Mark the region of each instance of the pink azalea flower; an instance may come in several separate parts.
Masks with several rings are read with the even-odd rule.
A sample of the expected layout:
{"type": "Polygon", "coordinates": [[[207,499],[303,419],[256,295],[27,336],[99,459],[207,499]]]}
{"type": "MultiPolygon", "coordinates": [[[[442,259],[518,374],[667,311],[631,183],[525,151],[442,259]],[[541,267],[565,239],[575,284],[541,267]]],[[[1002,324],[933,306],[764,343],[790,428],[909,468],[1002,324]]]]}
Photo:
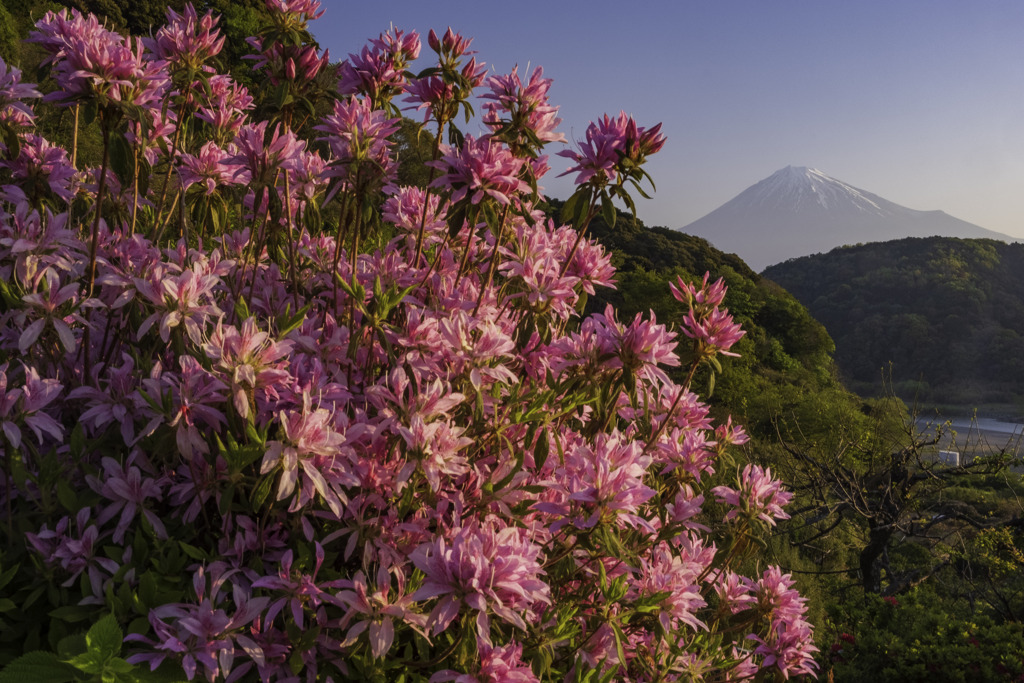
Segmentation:
{"type": "Polygon", "coordinates": [[[212,195],[216,190],[218,186],[228,186],[237,184],[234,179],[242,168],[240,165],[225,163],[228,156],[212,141],[207,141],[202,147],[197,156],[186,153],[181,154],[180,165],[177,170],[181,178],[181,187],[186,190],[194,184],[200,183],[205,184],[205,195],[212,195]]]}
{"type": "Polygon", "coordinates": [[[323,14],[325,10],[320,9],[321,3],[317,0],[265,0],[267,8],[274,12],[290,15],[297,17],[303,22],[314,20],[320,18],[323,14]]]}
{"type": "Polygon", "coordinates": [[[732,352],[728,350],[747,333],[734,321],[727,309],[721,309],[716,307],[704,316],[698,317],[692,309],[684,317],[682,322],[684,334],[697,341],[700,347],[699,353],[709,355],[721,354],[728,356],[739,357],[738,353],[732,352]]]}
{"type": "Polygon", "coordinates": [[[99,554],[102,535],[95,523],[90,520],[91,510],[87,507],[80,510],[74,519],[74,529],[70,517],[63,517],[51,531],[46,524],[37,534],[26,533],[26,538],[34,551],[50,566],[59,566],[70,577],[60,585],[67,587],[74,585],[83,571],[88,578],[92,596],[88,601],[102,603],[105,583],[121,568],[117,562],[99,554]]]}
{"type": "Polygon", "coordinates": [[[758,518],[774,527],[776,519],[786,520],[790,517],[782,509],[792,499],[792,493],[782,490],[782,482],[772,477],[770,468],[762,468],[756,465],[747,464],[738,477],[738,489],[722,486],[713,488],[712,492],[720,502],[728,504],[733,508],[725,515],[725,521],[740,517],[746,520],[758,518]]]}
{"type": "Polygon", "coordinates": [[[323,122],[313,128],[327,134],[319,139],[327,142],[333,154],[331,175],[351,180],[359,168],[371,168],[378,176],[389,177],[394,171],[390,151],[393,144],[388,138],[398,130],[400,119],[389,117],[385,111],[372,109],[370,99],[354,97],[347,100],[335,102],[333,113],[323,118],[323,122]]]}
{"type": "Polygon", "coordinates": [[[333,413],[325,408],[312,409],[310,399],[306,393],[301,411],[280,411],[279,420],[284,433],[284,440],[268,441],[267,451],[262,461],[261,474],[268,474],[280,468],[281,474],[276,496],[277,500],[285,500],[299,489],[289,509],[294,513],[312,501],[318,493],[336,516],[342,515],[342,505],[347,498],[343,488],[356,485],[358,481],[351,473],[346,457],[341,452],[346,437],[334,429],[333,413]]]}
{"type": "Polygon", "coordinates": [[[273,341],[268,333],[257,329],[255,319],[251,317],[244,321],[240,330],[232,326],[224,326],[220,320],[203,348],[209,358],[214,361],[216,369],[221,372],[229,384],[235,409],[242,418],[248,418],[250,411],[250,402],[256,399],[256,390],[264,390],[287,381],[289,377],[287,370],[288,362],[284,359],[291,351],[293,342],[289,341],[273,341]]]}
{"type": "Polygon", "coordinates": [[[77,342],[74,334],[67,322],[69,311],[58,311],[67,303],[76,299],[80,291],[80,284],[72,283],[60,287],[59,274],[54,269],[46,269],[45,274],[47,293],[37,292],[23,296],[23,300],[38,317],[24,328],[18,343],[21,353],[26,353],[36,342],[47,325],[52,326],[67,353],[74,353],[77,349],[77,342]]]}
{"type": "Polygon", "coordinates": [[[185,6],[181,16],[171,8],[166,9],[167,24],[159,29],[152,39],[143,39],[143,43],[157,58],[171,62],[174,68],[186,68],[197,69],[222,50],[225,38],[220,35],[220,29],[216,27],[218,19],[209,11],[200,19],[190,1],[185,6]]]}
{"type": "Polygon", "coordinates": [[[485,104],[484,122],[497,134],[506,133],[501,136],[515,149],[522,148],[528,150],[527,155],[532,157],[540,147],[549,142],[566,142],[565,136],[555,130],[562,120],[557,115],[558,108],[548,103],[548,94],[552,81],[543,77],[543,69],[536,66],[531,75],[528,83],[524,86],[519,77],[517,69],[504,76],[493,76],[486,81],[490,91],[482,97],[491,101],[485,104]]]}
{"type": "Polygon", "coordinates": [[[35,435],[41,445],[44,441],[44,433],[59,442],[63,436],[63,428],[53,417],[41,411],[60,396],[63,386],[57,379],[41,378],[35,368],[22,365],[24,380],[22,386],[9,390],[8,363],[4,362],[0,367],[0,426],[7,441],[14,449],[20,448],[22,439],[21,425],[27,426],[35,435]]]}
{"type": "Polygon", "coordinates": [[[444,632],[464,607],[477,612],[477,638],[490,645],[489,613],[493,613],[504,621],[524,630],[528,628],[526,618],[534,608],[551,603],[549,588],[542,578],[541,548],[529,540],[526,530],[502,524],[497,518],[491,517],[481,526],[473,524],[456,529],[418,547],[411,555],[412,561],[427,577],[413,596],[414,601],[442,597],[428,617],[434,634],[444,632]]]}
{"type": "Polygon", "coordinates": [[[339,69],[339,79],[338,90],[343,95],[352,95],[361,94],[378,106],[383,105],[405,88],[405,71],[409,62],[414,61],[420,54],[420,41],[417,32],[406,33],[399,29],[393,29],[393,32],[381,34],[379,38],[372,40],[358,55],[350,53],[339,69]]]}
{"type": "Polygon", "coordinates": [[[196,264],[191,268],[187,269],[179,275],[166,275],[158,282],[136,278],[135,283],[138,292],[143,295],[156,310],[142,322],[137,333],[140,340],[155,323],[159,322],[159,335],[165,343],[169,341],[171,332],[175,327],[183,327],[191,341],[198,345],[202,344],[203,330],[208,319],[222,313],[213,301],[212,292],[221,279],[200,264],[196,264]]]}
{"type": "Polygon", "coordinates": [[[35,118],[32,108],[21,100],[41,97],[40,93],[33,84],[21,82],[22,71],[9,65],[0,57],[0,122],[6,122],[11,124],[15,127],[31,126],[35,118]]]}
{"type": "Polygon", "coordinates": [[[697,617],[696,613],[707,604],[701,594],[700,577],[714,561],[715,546],[707,546],[692,532],[676,543],[674,549],[665,544],[658,545],[648,557],[641,558],[638,578],[632,587],[639,596],[665,594],[658,617],[664,632],[675,632],[681,623],[694,630],[707,630],[707,625],[697,617]]]}
{"type": "Polygon", "coordinates": [[[439,672],[430,677],[430,683],[441,683],[447,681],[454,681],[454,683],[540,683],[529,663],[522,661],[522,645],[513,641],[501,647],[495,647],[485,643],[479,644],[479,668],[472,674],[462,674],[448,670],[439,672]]]}
{"type": "Polygon", "coordinates": [[[469,134],[461,149],[446,152],[440,161],[428,163],[441,170],[443,175],[433,181],[431,187],[448,188],[452,190],[451,202],[455,203],[466,197],[472,204],[479,204],[484,196],[489,196],[500,204],[509,205],[512,196],[529,193],[530,188],[519,176],[525,161],[514,156],[508,148],[488,138],[476,139],[469,134]]]}
{"type": "Polygon", "coordinates": [[[232,139],[235,133],[244,123],[247,111],[253,107],[253,98],[244,86],[234,82],[230,76],[217,74],[211,77],[208,82],[210,93],[208,99],[203,94],[201,103],[195,115],[199,119],[208,123],[216,130],[218,135],[232,139]]]}
{"type": "Polygon", "coordinates": [[[607,115],[589,125],[584,140],[577,143],[578,150],[565,150],[557,153],[577,163],[560,175],[577,172],[576,185],[591,183],[599,187],[608,184],[614,184],[630,174],[621,162],[628,159],[630,169],[638,168],[648,156],[657,152],[664,146],[665,139],[660,133],[661,123],[649,129],[638,126],[632,117],[621,111],[618,117],[612,118],[607,115]]]}
{"type": "Polygon", "coordinates": [[[104,457],[101,461],[102,473],[101,477],[86,476],[86,480],[91,488],[109,501],[97,517],[97,524],[102,525],[121,513],[112,537],[115,543],[122,543],[139,510],[153,528],[157,538],[167,539],[166,528],[158,515],[147,507],[147,500],[161,501],[163,483],[160,478],[154,478],[151,466],[146,463],[141,451],[135,449],[123,465],[111,457],[104,457]],[[147,474],[143,476],[143,467],[147,474]]]}
{"type": "Polygon", "coordinates": [[[132,395],[138,380],[135,371],[134,359],[128,354],[123,352],[121,365],[117,367],[98,367],[97,370],[103,369],[100,387],[85,385],[77,387],[67,394],[68,400],[82,400],[86,402],[86,408],[79,416],[80,422],[93,428],[94,433],[99,433],[109,424],[116,423],[120,425],[120,434],[125,445],[132,445],[135,441],[135,432],[134,417],[136,412],[132,395]]]}
{"type": "Polygon", "coordinates": [[[425,636],[426,617],[414,610],[413,596],[407,592],[405,574],[398,568],[391,568],[381,565],[376,573],[375,586],[371,588],[362,570],[357,571],[352,580],[343,582],[352,590],[341,590],[330,599],[348,610],[338,626],[343,629],[348,628],[342,645],[352,645],[363,632],[367,634],[373,658],[383,658],[390,649],[394,641],[396,621],[407,624],[425,636]],[[392,572],[396,586],[392,592],[392,572]]]}
{"type": "Polygon", "coordinates": [[[644,478],[651,463],[651,457],[643,453],[643,445],[614,431],[611,435],[598,434],[592,444],[577,438],[576,442],[565,445],[564,463],[555,469],[552,477],[544,483],[551,501],[536,503],[533,509],[556,517],[549,528],[554,533],[567,524],[582,529],[590,529],[601,523],[610,523],[638,527],[653,531],[650,523],[638,513],[641,505],[655,496],[655,491],[644,484],[644,478]]]}
{"type": "Polygon", "coordinates": [[[149,611],[149,620],[155,635],[155,640],[139,635],[129,635],[125,640],[146,642],[157,652],[134,654],[127,659],[132,664],[148,663],[154,672],[167,657],[179,661],[188,679],[192,680],[201,669],[211,683],[219,676],[227,676],[232,673],[232,679],[238,679],[252,664],[232,670],[236,651],[241,651],[256,664],[262,664],[264,657],[259,644],[240,632],[265,609],[270,599],[266,597],[252,598],[242,582],[233,584],[230,596],[226,595],[225,587],[236,570],[227,570],[221,565],[210,566],[208,581],[206,568],[199,567],[193,579],[197,603],[167,603],[149,611]]]}

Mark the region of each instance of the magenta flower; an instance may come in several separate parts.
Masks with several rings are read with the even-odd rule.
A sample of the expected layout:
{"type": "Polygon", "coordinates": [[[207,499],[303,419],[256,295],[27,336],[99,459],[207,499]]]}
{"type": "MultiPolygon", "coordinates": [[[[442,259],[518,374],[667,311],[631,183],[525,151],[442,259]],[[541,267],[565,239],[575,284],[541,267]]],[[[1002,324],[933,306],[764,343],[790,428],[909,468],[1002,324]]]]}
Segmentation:
{"type": "Polygon", "coordinates": [[[70,517],[63,517],[51,531],[45,524],[37,534],[25,533],[26,538],[34,551],[39,554],[47,565],[60,567],[70,577],[60,585],[67,587],[74,585],[83,571],[88,578],[92,596],[87,602],[102,604],[105,583],[121,568],[118,562],[99,554],[101,537],[99,529],[90,519],[91,509],[87,507],[80,510],[74,519],[74,529],[70,517]]]}
{"type": "Polygon", "coordinates": [[[186,153],[181,154],[180,165],[177,170],[180,176],[182,189],[186,190],[194,184],[200,183],[205,185],[205,195],[212,195],[216,190],[218,186],[228,186],[237,184],[234,179],[240,170],[242,166],[225,163],[228,156],[212,141],[204,143],[197,156],[186,153]]]}
{"type": "Polygon", "coordinates": [[[203,343],[203,329],[210,318],[222,313],[213,301],[212,292],[220,281],[219,277],[197,264],[178,275],[166,275],[158,283],[139,278],[135,279],[137,291],[149,300],[155,311],[142,322],[137,333],[139,340],[159,320],[159,335],[165,343],[169,341],[171,332],[175,327],[183,327],[191,341],[198,345],[203,343]]]}
{"type": "Polygon", "coordinates": [[[664,595],[658,617],[664,632],[674,632],[681,623],[694,630],[707,630],[707,625],[696,617],[696,613],[707,604],[701,594],[700,577],[714,560],[715,546],[707,546],[693,532],[675,541],[676,553],[665,544],[655,547],[649,558],[641,558],[639,577],[632,587],[641,596],[664,595]]]}
{"type": "Polygon", "coordinates": [[[805,620],[806,602],[793,587],[794,583],[790,575],[783,575],[777,566],[770,566],[752,588],[757,601],[756,610],[769,618],[770,624],[766,637],[752,634],[747,637],[758,644],[754,652],[764,658],[762,664],[763,668],[776,667],[784,680],[791,675],[813,675],[818,666],[813,653],[819,650],[814,646],[811,624],[805,620]]]}
{"type": "Polygon", "coordinates": [[[277,576],[266,576],[253,582],[251,587],[270,589],[284,594],[271,601],[263,616],[266,623],[271,623],[287,606],[296,626],[300,629],[307,628],[304,616],[307,609],[313,612],[317,626],[323,627],[326,623],[326,613],[323,606],[324,600],[330,597],[317,583],[317,576],[325,557],[323,548],[319,543],[315,543],[315,565],[312,574],[305,574],[291,568],[294,558],[292,550],[286,550],[280,562],[277,576]]]}
{"type": "Polygon", "coordinates": [[[219,676],[230,676],[234,681],[251,668],[252,663],[232,669],[236,651],[243,651],[253,662],[262,663],[263,653],[259,644],[240,632],[263,612],[270,600],[266,597],[253,598],[244,587],[244,582],[234,583],[230,596],[226,595],[227,580],[237,572],[216,564],[209,567],[210,579],[208,584],[207,568],[199,567],[192,579],[197,603],[167,603],[149,611],[149,620],[155,634],[155,640],[139,635],[129,635],[126,640],[142,641],[151,645],[157,652],[136,654],[129,657],[128,661],[133,664],[146,663],[155,671],[167,656],[178,660],[190,681],[201,669],[211,683],[219,676]]]}
{"type": "Polygon", "coordinates": [[[584,141],[577,142],[577,150],[565,150],[558,153],[576,163],[562,174],[577,173],[576,185],[590,183],[599,187],[621,181],[633,176],[632,170],[636,169],[645,161],[646,157],[659,151],[665,143],[665,138],[660,133],[661,123],[649,129],[638,126],[632,117],[622,112],[615,119],[605,115],[596,122],[591,123],[586,132],[584,141]]]}
{"type": "Polygon", "coordinates": [[[120,434],[125,445],[130,445],[135,443],[135,430],[134,419],[135,411],[133,395],[138,380],[134,361],[128,353],[122,353],[122,364],[117,367],[103,367],[101,388],[85,385],[73,389],[66,397],[70,400],[84,400],[87,407],[78,417],[82,424],[91,425],[95,433],[99,433],[107,425],[115,423],[120,424],[120,434]]]}
{"type": "Polygon", "coordinates": [[[438,683],[449,681],[456,683],[540,683],[529,663],[522,661],[522,645],[513,641],[501,647],[494,647],[486,643],[479,643],[479,667],[471,674],[460,674],[455,671],[442,671],[431,677],[431,683],[438,683]]]}
{"type": "Polygon", "coordinates": [[[284,440],[269,441],[261,466],[261,474],[268,474],[280,468],[281,474],[276,496],[277,500],[285,500],[299,489],[289,509],[293,513],[311,502],[319,494],[333,513],[339,517],[342,513],[342,505],[347,498],[343,488],[356,485],[358,481],[351,472],[346,458],[341,451],[346,437],[334,429],[333,412],[323,408],[312,409],[309,395],[304,393],[302,411],[280,411],[279,420],[284,433],[284,440]]]}
{"type": "Polygon", "coordinates": [[[413,596],[414,601],[442,597],[430,614],[429,620],[434,634],[444,632],[464,607],[477,612],[477,638],[490,645],[490,613],[523,630],[529,628],[526,619],[534,609],[551,602],[549,587],[541,577],[544,573],[540,565],[541,548],[530,540],[525,530],[503,524],[496,518],[490,516],[481,527],[474,523],[454,530],[418,547],[411,555],[412,561],[427,577],[413,596]]]}
{"type": "Polygon", "coordinates": [[[721,305],[727,292],[727,288],[724,283],[724,278],[720,278],[709,286],[708,281],[711,273],[706,272],[700,286],[688,283],[678,276],[676,283],[670,283],[669,288],[674,298],[691,308],[701,312],[713,309],[721,305]]]}
{"type": "Polygon", "coordinates": [[[432,28],[428,35],[428,45],[442,58],[442,62],[455,60],[464,55],[470,55],[475,53],[469,49],[473,39],[464,37],[460,34],[454,32],[450,26],[440,39],[432,28]]]}
{"type": "Polygon", "coordinates": [[[416,187],[402,187],[396,189],[383,204],[382,211],[383,218],[404,233],[417,235],[422,225],[427,240],[439,237],[447,227],[445,219],[448,204],[435,194],[429,196],[428,206],[424,208],[424,202],[427,195],[423,189],[416,187]]]}
{"type": "Polygon", "coordinates": [[[453,120],[477,87],[483,83],[486,73],[486,65],[472,58],[455,72],[457,77],[453,79],[449,73],[430,73],[421,78],[413,79],[406,87],[408,94],[405,101],[415,104],[417,109],[424,109],[424,123],[433,117],[436,121],[446,123],[453,120]]]}
{"type": "Polygon", "coordinates": [[[339,176],[352,183],[363,168],[374,177],[389,177],[394,171],[390,151],[393,144],[388,138],[399,129],[400,118],[390,118],[385,111],[372,109],[369,99],[355,97],[347,100],[335,102],[332,114],[325,117],[314,129],[327,134],[318,140],[327,141],[333,155],[331,176],[339,176]]]}
{"type": "Polygon", "coordinates": [[[267,121],[262,121],[254,125],[244,125],[238,131],[232,146],[235,153],[224,158],[221,162],[237,166],[234,181],[244,184],[264,187],[272,185],[276,179],[278,171],[289,171],[299,169],[301,153],[305,150],[305,143],[289,131],[281,132],[279,127],[275,128],[267,143],[267,121]]]}
{"type": "Polygon", "coordinates": [[[14,449],[20,448],[22,439],[21,425],[29,427],[42,445],[44,433],[60,442],[63,436],[63,428],[53,417],[41,411],[59,396],[63,386],[57,379],[41,378],[36,369],[22,365],[24,381],[21,387],[8,389],[8,363],[4,362],[0,368],[0,426],[7,441],[14,449]]]}
{"type": "Polygon", "coordinates": [[[240,330],[232,326],[224,326],[220,320],[203,348],[209,358],[214,361],[216,369],[222,374],[229,384],[235,409],[242,418],[248,418],[250,411],[250,403],[255,400],[257,390],[266,390],[275,385],[285,383],[289,377],[287,370],[288,362],[286,358],[292,349],[292,341],[273,341],[268,333],[257,330],[255,319],[250,317],[244,321],[240,330]]]}
{"type": "Polygon", "coordinates": [[[626,525],[654,531],[649,522],[638,513],[641,506],[655,495],[655,491],[644,484],[644,478],[651,463],[651,457],[643,453],[643,445],[614,431],[611,435],[599,434],[592,444],[577,437],[576,443],[565,445],[564,463],[556,468],[551,478],[545,482],[550,500],[533,505],[534,510],[555,516],[550,528],[553,533],[568,524],[580,529],[590,529],[602,523],[626,525]]]}
{"type": "Polygon", "coordinates": [[[737,353],[728,350],[746,334],[739,324],[735,323],[727,309],[716,308],[702,316],[696,316],[694,310],[689,311],[684,317],[682,322],[684,334],[697,342],[699,355],[710,356],[718,354],[729,356],[738,357],[737,353]]]}
{"type": "Polygon", "coordinates": [[[733,507],[725,516],[725,521],[740,517],[745,520],[760,519],[774,527],[776,519],[786,520],[790,516],[783,511],[783,507],[788,504],[792,497],[792,493],[782,490],[782,482],[772,478],[770,468],[762,468],[756,465],[747,464],[738,477],[738,489],[725,486],[713,487],[712,492],[720,502],[725,503],[733,507]]]}
{"type": "Polygon", "coordinates": [[[77,350],[76,338],[67,321],[76,318],[70,315],[70,306],[64,306],[76,299],[81,288],[77,282],[61,286],[58,273],[53,269],[47,269],[44,274],[47,288],[45,293],[39,291],[23,296],[23,301],[29,306],[30,316],[37,318],[25,327],[18,341],[19,350],[24,354],[35,344],[46,327],[52,326],[66,352],[73,353],[77,350]]]}
{"type": "Polygon", "coordinates": [[[21,82],[22,71],[9,65],[0,57],[0,122],[7,123],[16,128],[30,126],[34,122],[35,116],[31,107],[21,100],[41,97],[40,93],[33,84],[21,82]]]}
{"type": "Polygon", "coordinates": [[[171,373],[165,373],[161,379],[162,384],[170,389],[172,396],[173,414],[167,425],[176,429],[176,441],[179,451],[187,461],[192,461],[198,454],[207,454],[209,450],[208,439],[199,431],[199,427],[215,427],[226,423],[226,415],[217,407],[226,400],[223,392],[226,388],[224,384],[201,366],[195,358],[184,355],[179,357],[180,378],[171,373]]]}
{"type": "Polygon", "coordinates": [[[461,149],[449,151],[438,162],[428,162],[444,174],[432,182],[431,187],[449,188],[452,192],[451,202],[455,203],[466,197],[473,204],[479,204],[484,196],[489,196],[500,204],[509,205],[513,196],[530,191],[529,185],[519,177],[525,161],[514,156],[507,147],[488,138],[476,139],[469,134],[461,149]]]}
{"type": "Polygon", "coordinates": [[[317,0],[265,0],[267,8],[274,12],[293,16],[298,18],[304,23],[308,21],[319,19],[325,11],[320,9],[321,3],[317,0]]]}
{"type": "Polygon", "coordinates": [[[532,73],[528,83],[524,86],[516,70],[504,76],[493,76],[486,81],[490,91],[482,97],[492,101],[485,104],[484,122],[515,150],[521,149],[528,150],[527,155],[532,157],[540,147],[549,142],[566,141],[565,136],[555,130],[562,120],[557,117],[558,107],[551,106],[548,101],[548,94],[552,81],[543,77],[543,69],[537,66],[532,73]]]}
{"type": "Polygon", "coordinates": [[[398,568],[389,569],[381,564],[376,575],[376,584],[372,590],[362,570],[357,571],[352,580],[343,582],[352,589],[339,591],[331,601],[346,608],[347,612],[339,624],[342,629],[348,628],[344,640],[345,646],[354,643],[359,636],[366,632],[373,658],[382,658],[390,649],[394,641],[395,621],[408,624],[425,636],[426,616],[413,611],[413,596],[407,592],[405,574],[398,568]],[[392,573],[397,587],[392,591],[392,573]]]}
{"type": "Polygon", "coordinates": [[[30,134],[22,136],[19,156],[14,159],[0,162],[0,167],[9,169],[12,177],[22,187],[30,191],[29,201],[35,201],[46,196],[46,187],[55,196],[64,202],[71,202],[75,196],[74,180],[77,172],[71,164],[66,151],[61,147],[55,146],[38,135],[30,134]]]}
{"type": "Polygon", "coordinates": [[[244,123],[247,111],[253,107],[253,98],[244,86],[234,82],[230,76],[217,74],[211,77],[208,82],[210,93],[209,98],[199,106],[195,116],[213,126],[218,135],[233,138],[235,133],[244,123]]]}
{"type": "Polygon", "coordinates": [[[143,43],[158,59],[167,60],[176,69],[184,68],[196,70],[222,50],[225,40],[216,26],[218,19],[209,11],[200,19],[190,1],[185,6],[181,16],[169,7],[166,11],[167,24],[158,30],[152,39],[143,38],[143,43]]]}
{"type": "Polygon", "coordinates": [[[417,32],[406,33],[399,29],[393,29],[393,32],[381,34],[379,38],[370,41],[370,45],[364,47],[358,55],[350,53],[340,66],[338,90],[343,95],[363,95],[377,107],[383,106],[405,89],[407,65],[419,56],[420,42],[417,32]]]}
{"type": "Polygon", "coordinates": [[[102,473],[100,477],[87,476],[86,481],[93,490],[110,501],[101,511],[97,519],[97,524],[102,525],[120,514],[112,539],[115,543],[122,543],[139,510],[152,526],[158,539],[167,539],[166,529],[159,515],[147,507],[147,500],[151,499],[159,502],[162,498],[163,482],[154,476],[151,468],[140,451],[135,449],[123,465],[111,457],[104,457],[101,461],[102,473]],[[142,468],[147,469],[144,476],[142,468]]]}

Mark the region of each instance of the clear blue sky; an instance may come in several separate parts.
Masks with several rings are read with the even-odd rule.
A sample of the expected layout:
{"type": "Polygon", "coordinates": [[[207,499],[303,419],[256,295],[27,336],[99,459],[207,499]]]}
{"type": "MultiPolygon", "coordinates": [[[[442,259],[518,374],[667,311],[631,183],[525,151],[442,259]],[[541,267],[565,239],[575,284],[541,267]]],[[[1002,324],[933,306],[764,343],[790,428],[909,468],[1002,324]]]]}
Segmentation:
{"type": "MultiPolygon", "coordinates": [[[[940,209],[991,230],[1024,237],[1024,3],[1017,0],[686,0],[655,2],[524,0],[515,3],[405,0],[353,3],[324,0],[326,14],[311,28],[336,61],[391,26],[420,32],[424,39],[430,27],[441,33],[448,25],[472,38],[479,57],[497,74],[539,63],[554,81],[550,99],[561,108],[562,129],[570,139],[581,138],[591,118],[625,109],[644,126],[662,122],[669,142],[649,167],[659,189],[653,200],[638,203],[638,214],[647,224],[681,227],[712,210],[758,180],[787,165],[811,166],[853,185],[914,209],[940,209]]],[[[554,180],[552,172],[545,183],[548,195],[565,198],[572,191],[567,179],[554,180]]],[[[551,166],[560,173],[565,160],[557,158],[551,166]]]]}

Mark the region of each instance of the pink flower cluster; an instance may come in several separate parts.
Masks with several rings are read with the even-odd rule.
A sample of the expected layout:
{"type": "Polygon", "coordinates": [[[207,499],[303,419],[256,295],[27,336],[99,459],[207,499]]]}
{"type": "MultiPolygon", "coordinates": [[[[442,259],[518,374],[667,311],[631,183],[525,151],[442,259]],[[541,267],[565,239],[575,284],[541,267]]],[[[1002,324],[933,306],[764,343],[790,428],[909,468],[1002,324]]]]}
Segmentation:
{"type": "MultiPolygon", "coordinates": [[[[135,666],[176,668],[189,680],[311,681],[389,677],[404,668],[435,681],[530,681],[601,677],[623,680],[683,680],[696,669],[733,677],[810,673],[814,649],[802,599],[777,567],[754,579],[738,576],[717,546],[742,521],[782,519],[789,496],[767,470],[747,465],[734,488],[713,485],[718,456],[746,435],[729,420],[718,426],[683,377],[743,336],[722,308],[725,286],[681,282],[672,290],[689,310],[676,326],[641,314],[621,323],[613,307],[584,317],[581,301],[615,280],[610,255],[580,227],[563,226],[541,213],[537,181],[547,170],[542,147],[562,139],[542,71],[493,77],[484,96],[488,132],[448,148],[438,138],[431,180],[420,187],[398,186],[394,154],[400,125],[391,98],[405,90],[427,108],[441,132],[453,121],[432,73],[413,79],[406,69],[421,49],[418,35],[395,30],[380,36],[341,69],[341,97],[316,128],[327,151],[322,157],[280,111],[273,122],[250,119],[252,97],[206,61],[223,47],[214,19],[188,7],[145,42],[125,39],[75,11],[46,14],[34,37],[49,53],[59,87],[46,100],[137,104],[146,117],[102,120],[109,138],[159,169],[151,183],[110,167],[75,170],[62,151],[29,131],[35,89],[0,62],[0,122],[16,119],[23,160],[5,159],[0,190],[0,266],[6,307],[0,321],[0,452],[28,475],[0,474],[0,510],[30,511],[35,531],[26,537],[37,564],[83,609],[135,595],[117,614],[140,613],[125,644],[135,666]],[[187,91],[167,63],[190,51],[197,57],[195,78],[209,86],[187,91]],[[688,369],[677,353],[678,329],[701,346],[688,369]],[[178,134],[178,115],[191,111],[201,135],[178,134]],[[708,514],[710,494],[729,508],[724,521],[708,514]],[[739,616],[728,623],[713,617],[724,608],[739,616]]],[[[595,123],[572,161],[580,183],[615,182],[665,144],[659,126],[646,129],[624,114],[595,123]]],[[[316,0],[267,0],[277,30],[298,36],[288,50],[259,45],[293,85],[323,60],[303,36],[305,22],[322,13],[316,0]]],[[[465,99],[484,79],[465,38],[450,30],[427,40],[465,99]]]]}

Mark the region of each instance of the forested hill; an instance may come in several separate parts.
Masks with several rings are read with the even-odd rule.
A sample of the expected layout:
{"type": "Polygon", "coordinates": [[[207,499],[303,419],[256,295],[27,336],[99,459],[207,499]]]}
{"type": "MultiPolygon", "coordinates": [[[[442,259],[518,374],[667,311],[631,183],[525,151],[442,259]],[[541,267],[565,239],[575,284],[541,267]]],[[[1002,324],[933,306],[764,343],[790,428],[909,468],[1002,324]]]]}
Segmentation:
{"type": "Polygon", "coordinates": [[[839,248],[828,253],[795,259],[770,267],[763,273],[799,298],[826,327],[836,343],[835,360],[849,386],[862,392],[879,390],[883,369],[892,366],[892,379],[898,393],[940,403],[971,404],[1018,401],[1024,392],[1024,246],[987,239],[917,238],[839,248]]]}
{"type": "Polygon", "coordinates": [[[840,385],[834,374],[832,356],[834,346],[827,332],[797,299],[774,283],[754,273],[739,257],[716,250],[706,240],[666,228],[650,227],[620,211],[612,229],[597,218],[589,231],[613,252],[618,273],[616,290],[598,290],[599,300],[590,302],[592,310],[611,302],[618,308],[620,319],[627,320],[636,313],[654,311],[660,323],[679,322],[684,307],[672,297],[667,284],[678,276],[697,281],[708,271],[713,279],[723,277],[729,288],[725,303],[747,334],[733,350],[742,354],[739,358],[723,358],[723,373],[717,377],[711,401],[741,419],[755,434],[774,436],[779,420],[806,430],[841,415],[857,418],[862,405],[840,385]]]}

